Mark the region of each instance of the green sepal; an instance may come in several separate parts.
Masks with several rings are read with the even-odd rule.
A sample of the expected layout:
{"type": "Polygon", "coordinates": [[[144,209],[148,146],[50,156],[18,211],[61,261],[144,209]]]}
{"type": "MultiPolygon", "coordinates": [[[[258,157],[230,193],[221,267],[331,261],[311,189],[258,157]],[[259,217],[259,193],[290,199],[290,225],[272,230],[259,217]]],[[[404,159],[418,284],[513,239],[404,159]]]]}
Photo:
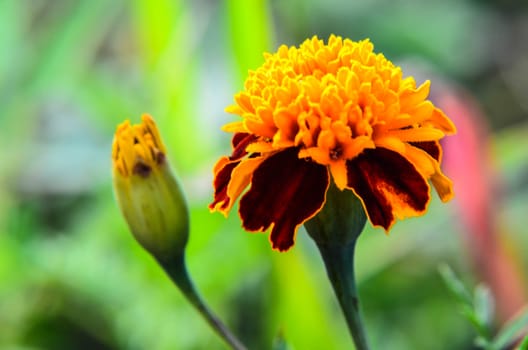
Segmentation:
{"type": "Polygon", "coordinates": [[[326,200],[323,209],[314,217],[306,222],[304,225],[308,233],[315,242],[328,245],[347,245],[355,241],[363,230],[367,219],[362,203],[356,195],[350,190],[346,189],[342,191],[337,188],[333,182],[329,186],[326,196],[326,200]]]}

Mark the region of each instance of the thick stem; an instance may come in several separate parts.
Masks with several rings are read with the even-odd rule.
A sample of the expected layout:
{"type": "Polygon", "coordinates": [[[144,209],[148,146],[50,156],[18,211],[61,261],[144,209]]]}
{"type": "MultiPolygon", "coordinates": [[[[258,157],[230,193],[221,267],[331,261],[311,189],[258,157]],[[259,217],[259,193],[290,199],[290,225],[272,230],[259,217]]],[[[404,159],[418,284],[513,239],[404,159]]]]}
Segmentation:
{"type": "Polygon", "coordinates": [[[346,245],[334,244],[327,244],[317,243],[319,249],[325,265],[328,277],[331,283],[344,315],[351,335],[357,350],[368,350],[369,348],[363,324],[360,316],[359,303],[356,287],[354,271],[354,261],[355,239],[346,245]]]}
{"type": "Polygon", "coordinates": [[[211,311],[198,294],[188,274],[184,256],[182,255],[168,261],[164,261],[158,260],[161,265],[171,279],[181,291],[187,299],[200,313],[221,338],[235,350],[248,350],[229,330],[217,316],[211,311]]]}

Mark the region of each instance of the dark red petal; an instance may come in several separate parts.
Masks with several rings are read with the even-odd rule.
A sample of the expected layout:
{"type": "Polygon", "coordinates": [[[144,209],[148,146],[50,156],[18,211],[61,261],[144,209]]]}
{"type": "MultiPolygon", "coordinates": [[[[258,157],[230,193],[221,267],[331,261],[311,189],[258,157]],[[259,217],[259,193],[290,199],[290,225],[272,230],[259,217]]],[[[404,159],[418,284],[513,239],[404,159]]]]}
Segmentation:
{"type": "Polygon", "coordinates": [[[421,142],[410,142],[411,145],[418,148],[423,150],[436,160],[440,162],[441,150],[441,149],[438,141],[425,141],[421,142]]]}
{"type": "Polygon", "coordinates": [[[257,140],[257,136],[247,133],[234,133],[232,140],[233,151],[231,156],[227,157],[222,157],[216,164],[214,170],[215,175],[213,183],[214,189],[214,200],[209,206],[210,210],[215,210],[223,211],[230,207],[230,199],[227,194],[227,189],[231,179],[231,175],[234,169],[240,162],[243,157],[247,155],[246,148],[253,141],[257,140]]]}
{"type": "Polygon", "coordinates": [[[214,201],[208,206],[212,210],[216,209],[221,211],[227,209],[230,202],[230,198],[228,197],[227,192],[228,185],[231,179],[232,170],[241,162],[239,161],[236,162],[231,162],[227,163],[216,173],[213,184],[215,189],[214,194],[214,201]],[[217,208],[217,205],[221,203],[221,205],[217,208]]]}
{"type": "Polygon", "coordinates": [[[232,141],[233,151],[230,157],[231,160],[237,160],[243,158],[247,154],[246,147],[251,143],[257,140],[258,137],[256,135],[245,133],[237,133],[233,135],[232,141]]]}
{"type": "Polygon", "coordinates": [[[294,148],[289,148],[274,155],[265,160],[254,172],[250,190],[241,198],[239,211],[245,229],[249,231],[266,231],[272,224],[271,239],[273,248],[283,251],[291,247],[294,243],[295,232],[299,226],[318,212],[324,203],[325,195],[329,182],[329,176],[326,167],[303,159],[298,159],[298,150],[294,148]]]}
{"type": "Polygon", "coordinates": [[[234,134],[231,141],[232,147],[234,149],[236,148],[239,143],[243,141],[246,137],[250,135],[249,133],[243,133],[239,132],[234,134]]]}
{"type": "Polygon", "coordinates": [[[429,187],[426,181],[411,163],[398,153],[384,148],[376,148],[374,149],[367,149],[357,157],[347,162],[348,184],[363,201],[367,213],[373,225],[383,226],[387,231],[395,219],[395,214],[401,213],[403,217],[410,210],[417,214],[424,211],[429,201],[429,187]],[[401,203],[406,204],[403,208],[401,203]]]}

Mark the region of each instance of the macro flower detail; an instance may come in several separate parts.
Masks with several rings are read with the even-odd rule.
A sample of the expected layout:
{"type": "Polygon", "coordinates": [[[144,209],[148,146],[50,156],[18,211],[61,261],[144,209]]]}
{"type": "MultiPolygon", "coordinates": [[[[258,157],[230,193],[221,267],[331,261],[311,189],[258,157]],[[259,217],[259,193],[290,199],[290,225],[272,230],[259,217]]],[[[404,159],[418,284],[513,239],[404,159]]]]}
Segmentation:
{"type": "Polygon", "coordinates": [[[428,100],[430,81],[417,87],[413,77],[403,77],[401,69],[380,54],[373,53],[373,44],[368,40],[357,42],[331,35],[327,44],[316,37],[307,40],[298,47],[280,46],[276,53],[265,55],[265,63],[254,71],[250,71],[242,91],[235,95],[235,104],[227,108],[227,112],[238,115],[240,120],[225,125],[223,130],[232,133],[232,155],[221,157],[214,167],[214,199],[209,208],[227,215],[240,195],[239,212],[244,229],[262,233],[270,228],[273,248],[283,251],[293,246],[297,228],[323,209],[331,181],[340,191],[349,191],[360,199],[368,218],[374,226],[382,227],[388,232],[396,220],[425,213],[430,199],[430,181],[442,201],[447,201],[453,197],[452,183],[441,171],[442,150],[439,142],[444,136],[456,133],[455,127],[446,115],[428,100]]]}

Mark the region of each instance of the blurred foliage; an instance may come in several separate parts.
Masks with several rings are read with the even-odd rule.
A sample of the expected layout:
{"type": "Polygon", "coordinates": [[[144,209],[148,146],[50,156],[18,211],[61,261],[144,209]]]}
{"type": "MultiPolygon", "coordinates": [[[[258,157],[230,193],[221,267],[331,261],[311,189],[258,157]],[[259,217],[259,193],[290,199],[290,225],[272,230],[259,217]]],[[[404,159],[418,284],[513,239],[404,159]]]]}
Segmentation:
{"type": "Polygon", "coordinates": [[[528,309],[525,310],[507,324],[494,335],[493,327],[494,317],[494,301],[490,289],[483,285],[477,285],[472,295],[455,275],[453,271],[446,265],[441,265],[439,270],[447,286],[459,304],[462,313],[472,325],[475,329],[477,336],[474,343],[480,348],[487,350],[498,350],[512,347],[516,343],[521,339],[523,330],[528,326],[528,309]]]}
{"type": "MultiPolygon", "coordinates": [[[[217,157],[229,149],[228,137],[218,129],[231,118],[222,112],[240,87],[247,71],[261,63],[263,51],[275,49],[279,43],[296,44],[315,34],[325,39],[331,32],[355,39],[370,37],[380,52],[407,65],[427,66],[441,76],[470,90],[481,103],[491,125],[495,162],[504,182],[504,197],[497,211],[504,238],[517,250],[524,271],[528,271],[528,240],[525,223],[528,210],[528,134],[526,94],[528,86],[528,9],[524,1],[431,1],[405,0],[347,1],[343,0],[289,1],[80,0],[0,0],[0,180],[0,349],[224,349],[223,345],[174,288],[153,260],[132,240],[113,200],[110,177],[110,148],[114,127],[126,117],[136,121],[144,111],[155,116],[170,153],[169,157],[183,179],[191,208],[192,229],[189,247],[189,269],[204,297],[252,349],[268,349],[276,338],[277,348],[308,349],[350,349],[350,340],[315,247],[301,230],[294,250],[282,254],[271,250],[266,236],[243,233],[235,212],[228,219],[208,213],[207,205],[211,197],[211,168],[217,157]]],[[[358,242],[357,273],[367,327],[374,349],[471,349],[475,335],[467,322],[459,315],[435,270],[439,262],[448,262],[466,282],[475,282],[463,243],[456,204],[442,205],[435,199],[427,216],[398,223],[389,237],[369,227],[358,242]]]]}

